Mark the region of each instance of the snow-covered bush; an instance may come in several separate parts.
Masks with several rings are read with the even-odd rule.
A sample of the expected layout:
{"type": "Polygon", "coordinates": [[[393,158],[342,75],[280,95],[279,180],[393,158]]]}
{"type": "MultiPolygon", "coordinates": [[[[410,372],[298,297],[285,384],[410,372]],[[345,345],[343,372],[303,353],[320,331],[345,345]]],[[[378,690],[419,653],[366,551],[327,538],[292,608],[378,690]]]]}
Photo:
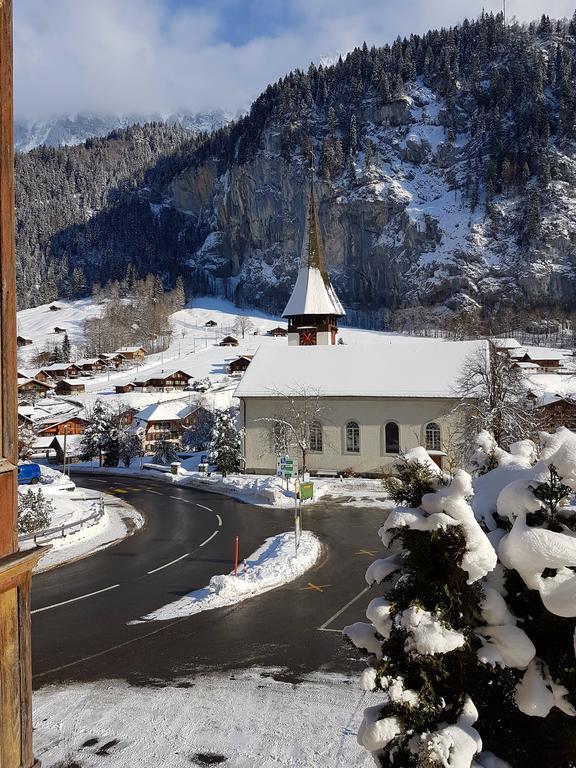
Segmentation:
{"type": "Polygon", "coordinates": [[[236,427],[235,418],[229,410],[216,410],[215,418],[209,450],[209,460],[225,478],[228,473],[236,472],[240,469],[242,460],[241,445],[241,436],[236,427]]]}
{"type": "Polygon", "coordinates": [[[419,506],[424,495],[437,489],[444,482],[438,466],[431,460],[425,449],[418,447],[410,450],[399,456],[390,469],[386,468],[382,482],[388,496],[397,504],[406,504],[413,507],[419,506]]]}
{"type": "Polygon", "coordinates": [[[129,467],[132,459],[140,455],[143,447],[141,437],[138,433],[125,429],[119,435],[118,444],[119,442],[119,459],[121,460],[125,467],[129,467]]]}
{"type": "Polygon", "coordinates": [[[576,482],[576,435],[562,428],[552,435],[542,433],[539,461],[532,441],[523,440],[502,451],[488,432],[481,432],[471,446],[477,478],[457,469],[450,485],[422,496],[420,506],[401,506],[391,511],[379,533],[389,556],[370,565],[366,574],[368,584],[387,584],[385,595],[372,599],[366,613],[369,623],[356,623],[343,630],[349,639],[368,654],[369,665],[363,675],[363,688],[378,693],[378,705],[368,707],[357,739],[382,766],[468,768],[483,766],[569,768],[576,752],[576,692],[575,628],[576,608],[576,507],[572,506],[576,482]]]}
{"type": "Polygon", "coordinates": [[[213,412],[201,406],[192,414],[193,420],[190,426],[184,428],[182,436],[182,443],[187,449],[195,451],[202,451],[208,449],[211,440],[215,422],[215,417],[213,412]]]}
{"type": "Polygon", "coordinates": [[[162,438],[157,441],[154,445],[154,452],[152,460],[152,463],[162,465],[168,465],[179,460],[179,457],[176,451],[177,447],[173,441],[162,438]]]}
{"type": "Polygon", "coordinates": [[[24,493],[18,493],[18,531],[22,534],[44,529],[50,525],[51,517],[54,510],[52,502],[44,496],[42,491],[39,487],[37,490],[29,489],[24,493]]]}

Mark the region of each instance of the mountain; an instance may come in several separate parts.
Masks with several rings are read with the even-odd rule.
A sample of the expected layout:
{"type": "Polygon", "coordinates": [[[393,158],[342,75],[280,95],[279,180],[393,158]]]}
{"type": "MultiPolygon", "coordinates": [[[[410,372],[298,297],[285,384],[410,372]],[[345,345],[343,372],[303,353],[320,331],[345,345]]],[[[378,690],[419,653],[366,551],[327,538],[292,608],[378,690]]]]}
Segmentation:
{"type": "Polygon", "coordinates": [[[282,308],[295,278],[305,210],[310,145],[314,153],[321,223],[330,274],[353,320],[379,323],[393,312],[398,316],[519,314],[519,308],[573,310],[576,302],[576,22],[542,20],[527,26],[505,25],[501,15],[483,14],[478,20],[402,40],[381,48],[357,48],[331,66],[293,72],[267,88],[243,118],[193,142],[153,123],[142,134],[118,133],[81,149],[33,150],[17,162],[19,286],[21,304],[36,303],[49,292],[70,292],[69,276],[75,268],[87,283],[121,278],[131,262],[141,271],[156,269],[167,282],[183,273],[190,291],[220,293],[236,301],[276,311],[282,308]],[[124,165],[121,171],[115,159],[120,147],[124,165]],[[31,277],[27,267],[32,257],[37,269],[31,277]]]}
{"type": "Polygon", "coordinates": [[[143,124],[151,122],[164,122],[169,125],[177,124],[188,130],[195,132],[209,132],[217,129],[230,122],[231,117],[220,110],[209,112],[192,112],[183,110],[168,116],[131,114],[121,115],[98,113],[80,113],[73,115],[59,115],[47,120],[32,121],[16,117],[14,128],[14,142],[16,151],[26,152],[40,145],[59,146],[80,144],[90,138],[105,136],[114,130],[136,124],[143,124]]]}

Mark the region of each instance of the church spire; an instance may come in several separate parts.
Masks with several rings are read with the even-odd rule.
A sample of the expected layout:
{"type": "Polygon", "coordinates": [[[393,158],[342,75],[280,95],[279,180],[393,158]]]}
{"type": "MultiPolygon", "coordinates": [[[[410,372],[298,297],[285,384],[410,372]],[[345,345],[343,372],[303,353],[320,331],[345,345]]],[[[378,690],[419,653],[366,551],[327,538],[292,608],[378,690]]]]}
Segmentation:
{"type": "Polygon", "coordinates": [[[311,153],[309,180],[309,195],[298,275],[291,297],[282,315],[289,319],[289,344],[334,344],[337,332],[337,318],[346,314],[332,286],[326,268],[314,187],[314,176],[313,157],[311,153]]]}

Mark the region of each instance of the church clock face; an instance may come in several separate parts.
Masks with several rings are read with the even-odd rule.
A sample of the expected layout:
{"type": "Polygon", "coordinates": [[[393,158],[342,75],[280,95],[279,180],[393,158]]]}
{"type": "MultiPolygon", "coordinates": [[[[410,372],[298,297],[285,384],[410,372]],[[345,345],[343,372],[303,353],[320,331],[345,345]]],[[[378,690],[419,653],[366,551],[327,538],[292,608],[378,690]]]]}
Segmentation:
{"type": "Polygon", "coordinates": [[[317,344],[317,331],[314,329],[305,329],[299,331],[299,342],[300,346],[311,346],[317,344]]]}

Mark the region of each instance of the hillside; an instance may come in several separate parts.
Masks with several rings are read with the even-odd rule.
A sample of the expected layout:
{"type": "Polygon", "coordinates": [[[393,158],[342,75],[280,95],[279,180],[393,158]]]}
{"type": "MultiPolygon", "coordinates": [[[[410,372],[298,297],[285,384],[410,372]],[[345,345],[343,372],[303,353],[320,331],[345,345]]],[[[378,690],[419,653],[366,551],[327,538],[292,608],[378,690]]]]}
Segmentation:
{"type": "Polygon", "coordinates": [[[134,164],[130,153],[141,146],[134,137],[101,139],[97,150],[72,148],[32,152],[19,158],[18,243],[21,274],[27,277],[20,293],[21,306],[38,302],[37,277],[57,271],[56,292],[68,285],[63,276],[76,267],[87,283],[119,276],[131,261],[143,272],[154,269],[168,282],[180,271],[186,276],[190,292],[213,292],[275,312],[283,307],[295,275],[304,215],[307,145],[311,136],[318,178],[317,191],[329,267],[336,286],[354,319],[364,322],[382,318],[385,310],[422,306],[436,309],[492,311],[517,305],[571,309],[575,306],[575,206],[576,24],[543,19],[529,26],[504,26],[502,16],[483,15],[476,21],[395,42],[391,47],[356,49],[333,66],[292,73],[262,93],[244,119],[193,142],[172,136],[156,143],[156,128],[148,130],[146,156],[134,164]],[[119,141],[128,143],[122,157],[131,157],[124,176],[100,179],[99,160],[111,165],[119,141]],[[87,192],[49,192],[67,188],[80,169],[89,182],[87,192]],[[74,215],[64,214],[60,196],[75,206],[74,215]],[[36,264],[34,279],[28,279],[31,258],[36,264]]]}

